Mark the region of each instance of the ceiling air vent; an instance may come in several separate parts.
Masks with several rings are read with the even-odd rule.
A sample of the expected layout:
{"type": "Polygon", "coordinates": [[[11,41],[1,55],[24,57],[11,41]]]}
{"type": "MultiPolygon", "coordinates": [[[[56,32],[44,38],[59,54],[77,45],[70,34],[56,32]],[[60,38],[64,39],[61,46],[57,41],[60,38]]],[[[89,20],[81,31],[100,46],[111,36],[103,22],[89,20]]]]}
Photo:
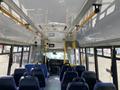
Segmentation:
{"type": "Polygon", "coordinates": [[[49,37],[54,37],[55,35],[55,33],[49,33],[49,35],[48,33],[49,37]]]}

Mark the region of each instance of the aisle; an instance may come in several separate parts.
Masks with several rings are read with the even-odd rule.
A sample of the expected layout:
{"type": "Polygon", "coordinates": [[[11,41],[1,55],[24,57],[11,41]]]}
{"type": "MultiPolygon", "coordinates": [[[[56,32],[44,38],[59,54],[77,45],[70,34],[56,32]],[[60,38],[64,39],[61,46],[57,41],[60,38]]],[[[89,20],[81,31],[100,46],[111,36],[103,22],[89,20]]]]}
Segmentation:
{"type": "Polygon", "coordinates": [[[59,76],[52,76],[47,80],[45,89],[43,90],[61,90],[61,84],[60,86],[59,76]]]}

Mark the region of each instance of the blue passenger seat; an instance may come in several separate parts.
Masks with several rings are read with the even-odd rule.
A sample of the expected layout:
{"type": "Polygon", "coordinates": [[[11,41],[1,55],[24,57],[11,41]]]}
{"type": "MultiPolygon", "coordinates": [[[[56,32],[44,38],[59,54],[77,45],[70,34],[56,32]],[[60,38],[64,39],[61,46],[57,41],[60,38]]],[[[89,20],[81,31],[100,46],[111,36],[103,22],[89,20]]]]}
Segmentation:
{"type": "Polygon", "coordinates": [[[25,66],[26,70],[30,73],[32,68],[34,68],[34,64],[26,64],[25,66]]]}
{"type": "Polygon", "coordinates": [[[41,68],[42,71],[45,77],[48,78],[49,75],[47,67],[45,64],[26,64],[25,66],[26,70],[30,73],[32,68],[37,68],[35,67],[40,68],[41,68]]]}
{"type": "Polygon", "coordinates": [[[66,90],[67,86],[69,82],[72,82],[73,78],[77,77],[78,76],[77,72],[71,71],[66,71],[63,76],[63,78],[61,82],[61,90],[66,90]]]}
{"type": "Polygon", "coordinates": [[[60,80],[61,82],[65,71],[67,71],[70,66],[64,65],[63,65],[61,69],[60,76],[60,80]]]}
{"type": "Polygon", "coordinates": [[[84,78],[76,77],[77,78],[73,78],[72,82],[84,82],[85,84],[85,79],[84,78]]]}
{"type": "Polygon", "coordinates": [[[96,77],[96,73],[91,71],[84,71],[81,76],[81,78],[84,78],[89,87],[89,90],[93,90],[94,86],[96,83],[97,82],[96,77]]]}
{"type": "Polygon", "coordinates": [[[44,74],[45,78],[48,78],[49,76],[48,70],[46,65],[44,64],[40,64],[40,66],[44,74]]]}
{"type": "Polygon", "coordinates": [[[11,76],[6,76],[4,77],[0,77],[0,90],[17,90],[15,82],[13,77],[11,76]]]}
{"type": "Polygon", "coordinates": [[[24,76],[26,77],[22,77],[20,80],[19,86],[19,90],[40,90],[38,79],[36,77],[28,76],[24,76]]]}
{"type": "Polygon", "coordinates": [[[33,68],[31,72],[31,75],[37,77],[39,82],[39,86],[42,88],[45,87],[46,83],[45,82],[45,77],[41,69],[39,68],[33,68]]]}
{"type": "Polygon", "coordinates": [[[87,84],[88,83],[78,82],[72,82],[68,84],[67,89],[68,90],[89,90],[89,88],[87,84]]]}
{"type": "Polygon", "coordinates": [[[14,72],[13,76],[15,80],[16,86],[20,85],[19,84],[19,81],[22,76],[23,76],[25,72],[26,72],[28,71],[24,68],[18,68],[14,70],[14,72]]]}
{"type": "Polygon", "coordinates": [[[116,88],[114,84],[110,83],[105,83],[99,82],[95,84],[94,89],[95,90],[116,90],[116,88]]]}
{"type": "Polygon", "coordinates": [[[75,71],[79,72],[78,73],[78,76],[81,77],[82,72],[86,71],[85,70],[85,66],[81,65],[75,67],[75,71]]]}

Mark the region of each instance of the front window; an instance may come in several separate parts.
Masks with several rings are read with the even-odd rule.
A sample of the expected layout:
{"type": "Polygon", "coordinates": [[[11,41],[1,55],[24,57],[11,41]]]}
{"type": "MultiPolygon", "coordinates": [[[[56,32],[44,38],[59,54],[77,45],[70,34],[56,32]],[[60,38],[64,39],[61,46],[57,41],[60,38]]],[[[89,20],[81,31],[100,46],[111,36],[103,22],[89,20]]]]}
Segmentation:
{"type": "MultiPolygon", "coordinates": [[[[49,59],[57,59],[64,60],[64,52],[47,52],[46,55],[49,59]]],[[[66,54],[66,61],[68,59],[66,54]]]]}

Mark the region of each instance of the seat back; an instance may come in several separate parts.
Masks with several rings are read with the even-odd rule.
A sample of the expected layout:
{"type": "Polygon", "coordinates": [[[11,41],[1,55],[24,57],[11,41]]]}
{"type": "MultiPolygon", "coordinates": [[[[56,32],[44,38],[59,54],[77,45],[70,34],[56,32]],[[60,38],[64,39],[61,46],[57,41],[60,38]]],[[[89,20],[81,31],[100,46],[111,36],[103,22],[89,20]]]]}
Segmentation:
{"type": "Polygon", "coordinates": [[[26,72],[28,71],[24,68],[19,68],[15,69],[13,77],[14,77],[16,85],[17,87],[19,85],[19,81],[22,76],[23,76],[25,72],[26,72]]]}
{"type": "Polygon", "coordinates": [[[67,89],[68,90],[89,90],[89,88],[87,84],[88,83],[78,82],[72,82],[68,84],[67,89]]]}
{"type": "Polygon", "coordinates": [[[30,73],[32,68],[34,68],[34,64],[26,64],[25,66],[26,70],[30,73]]]}
{"type": "Polygon", "coordinates": [[[77,78],[73,78],[72,82],[84,82],[85,84],[85,79],[84,78],[76,77],[77,78]]]}
{"type": "Polygon", "coordinates": [[[41,64],[40,66],[43,72],[45,77],[48,78],[48,70],[46,65],[45,64],[41,64]]]}
{"type": "Polygon", "coordinates": [[[78,76],[81,77],[82,72],[86,71],[85,70],[85,66],[81,65],[75,67],[75,71],[79,72],[78,73],[78,76]]]}
{"type": "Polygon", "coordinates": [[[114,84],[110,83],[105,83],[99,82],[95,84],[94,89],[95,90],[116,90],[116,88],[114,84]]]}
{"type": "Polygon", "coordinates": [[[6,76],[4,77],[0,77],[0,90],[17,90],[15,82],[13,77],[11,76],[6,76]]]}
{"type": "Polygon", "coordinates": [[[84,71],[81,76],[81,78],[84,78],[89,87],[90,90],[93,90],[94,86],[96,83],[97,82],[96,77],[96,73],[91,71],[84,71]]]}
{"type": "Polygon", "coordinates": [[[45,87],[45,78],[43,73],[41,69],[35,68],[33,70],[32,68],[31,75],[37,77],[39,82],[39,86],[41,87],[45,87]]]}
{"type": "Polygon", "coordinates": [[[19,84],[19,90],[39,90],[40,89],[38,79],[35,77],[29,76],[25,76],[27,77],[22,77],[19,84]]]}
{"type": "Polygon", "coordinates": [[[70,66],[64,65],[63,65],[61,69],[60,76],[60,80],[61,82],[65,71],[67,71],[70,66]]]}
{"type": "Polygon", "coordinates": [[[67,71],[74,71],[74,70],[70,65],[67,69],[67,71]]]}
{"type": "Polygon", "coordinates": [[[28,72],[31,72],[31,69],[34,68],[41,68],[41,69],[43,73],[46,78],[48,77],[48,70],[46,65],[44,64],[26,64],[25,67],[28,72]]]}
{"type": "Polygon", "coordinates": [[[78,76],[77,72],[71,71],[66,71],[64,74],[63,78],[61,82],[61,90],[66,90],[66,88],[69,82],[72,82],[73,78],[77,77],[78,76]]]}

